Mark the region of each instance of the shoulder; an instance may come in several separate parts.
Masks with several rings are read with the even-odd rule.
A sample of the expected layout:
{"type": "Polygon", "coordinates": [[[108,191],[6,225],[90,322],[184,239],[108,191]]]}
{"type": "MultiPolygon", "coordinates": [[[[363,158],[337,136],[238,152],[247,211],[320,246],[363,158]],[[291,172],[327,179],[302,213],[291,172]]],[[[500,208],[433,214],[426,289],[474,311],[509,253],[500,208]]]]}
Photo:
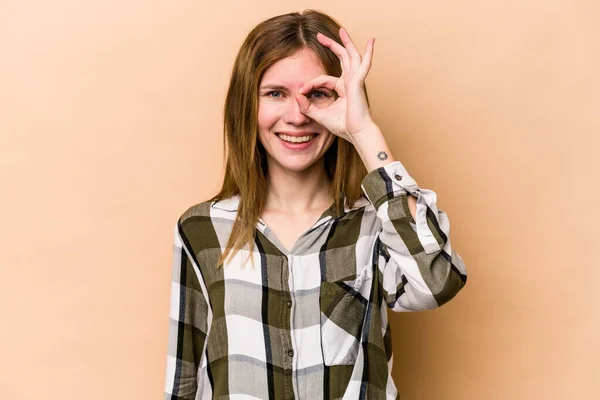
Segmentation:
{"type": "Polygon", "coordinates": [[[366,196],[362,195],[351,205],[347,204],[347,199],[344,200],[344,219],[366,219],[376,217],[376,211],[374,207],[371,203],[366,196]]]}
{"type": "Polygon", "coordinates": [[[206,200],[188,207],[180,215],[178,219],[178,225],[185,225],[196,221],[200,221],[206,218],[210,218],[210,210],[212,201],[206,200]]]}
{"type": "Polygon", "coordinates": [[[228,240],[229,235],[232,230],[237,214],[237,205],[239,201],[238,195],[226,199],[216,200],[206,200],[188,207],[180,216],[177,221],[175,229],[183,242],[197,253],[202,250],[207,249],[220,249],[228,240]]]}
{"type": "Polygon", "coordinates": [[[236,197],[219,200],[206,200],[188,207],[180,216],[176,225],[176,233],[185,247],[197,258],[199,265],[204,266],[215,266],[224,246],[228,241],[237,213],[237,206],[234,207],[236,197]]]}
{"type": "Polygon", "coordinates": [[[348,230],[354,232],[354,235],[362,236],[365,235],[374,235],[377,231],[381,229],[381,222],[377,214],[377,210],[364,194],[351,206],[346,205],[343,216],[339,219],[340,227],[348,230]]]}
{"type": "Polygon", "coordinates": [[[230,219],[234,220],[236,215],[239,202],[239,196],[234,196],[229,198],[217,200],[206,200],[188,207],[180,216],[178,220],[179,224],[185,224],[193,222],[204,221],[209,222],[213,219],[230,219]]]}

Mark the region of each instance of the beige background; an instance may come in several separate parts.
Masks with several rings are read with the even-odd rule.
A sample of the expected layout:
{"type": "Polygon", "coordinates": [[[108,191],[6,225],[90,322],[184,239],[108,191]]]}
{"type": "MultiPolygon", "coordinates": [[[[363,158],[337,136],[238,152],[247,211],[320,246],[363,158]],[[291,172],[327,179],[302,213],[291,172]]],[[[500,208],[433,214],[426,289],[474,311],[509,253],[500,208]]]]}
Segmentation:
{"type": "Polygon", "coordinates": [[[451,304],[425,313],[393,315],[395,358],[394,375],[404,400],[453,399],[600,399],[600,319],[598,241],[598,136],[600,125],[600,8],[596,1],[373,1],[270,1],[251,2],[153,1],[7,0],[0,2],[0,176],[2,190],[0,240],[0,399],[150,399],[162,397],[167,340],[172,230],[175,220],[188,207],[215,193],[222,177],[221,111],[233,59],[245,35],[256,24],[269,16],[314,7],[329,13],[345,24],[362,50],[368,37],[377,37],[374,61],[368,82],[375,117],[389,141],[395,157],[403,162],[420,185],[438,192],[438,205],[451,217],[453,245],[464,258],[469,272],[469,284],[451,304]]]}

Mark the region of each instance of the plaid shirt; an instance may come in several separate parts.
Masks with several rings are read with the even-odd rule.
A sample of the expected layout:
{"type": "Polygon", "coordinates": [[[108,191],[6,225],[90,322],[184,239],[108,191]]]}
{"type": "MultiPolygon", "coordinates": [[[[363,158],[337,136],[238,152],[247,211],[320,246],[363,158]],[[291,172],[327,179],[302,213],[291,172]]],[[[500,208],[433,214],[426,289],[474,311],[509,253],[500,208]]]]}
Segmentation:
{"type": "Polygon", "coordinates": [[[395,311],[415,311],[435,308],[451,300],[466,283],[466,270],[461,257],[451,248],[447,215],[436,207],[436,192],[420,188],[398,160],[370,172],[362,182],[363,197],[340,215],[334,215],[333,207],[325,211],[313,226],[301,235],[291,250],[287,250],[259,218],[252,254],[256,267],[241,264],[249,254],[246,247],[220,269],[214,267],[228,240],[239,203],[239,196],[216,202],[203,202],[188,209],[180,218],[175,227],[165,399],[398,399],[398,392],[391,377],[392,361],[391,334],[386,313],[388,307],[395,311]],[[409,212],[407,194],[417,197],[416,222],[409,212]]]}

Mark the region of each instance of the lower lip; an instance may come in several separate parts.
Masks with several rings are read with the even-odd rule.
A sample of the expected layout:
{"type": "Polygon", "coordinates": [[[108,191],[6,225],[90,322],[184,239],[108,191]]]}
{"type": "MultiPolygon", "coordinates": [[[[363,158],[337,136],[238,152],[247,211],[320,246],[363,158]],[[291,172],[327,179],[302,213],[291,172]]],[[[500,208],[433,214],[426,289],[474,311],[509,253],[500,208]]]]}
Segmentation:
{"type": "Polygon", "coordinates": [[[294,143],[288,142],[280,138],[279,136],[275,135],[283,145],[285,147],[294,150],[302,150],[306,149],[311,146],[313,142],[315,142],[318,135],[314,136],[310,141],[301,143],[294,143]]]}

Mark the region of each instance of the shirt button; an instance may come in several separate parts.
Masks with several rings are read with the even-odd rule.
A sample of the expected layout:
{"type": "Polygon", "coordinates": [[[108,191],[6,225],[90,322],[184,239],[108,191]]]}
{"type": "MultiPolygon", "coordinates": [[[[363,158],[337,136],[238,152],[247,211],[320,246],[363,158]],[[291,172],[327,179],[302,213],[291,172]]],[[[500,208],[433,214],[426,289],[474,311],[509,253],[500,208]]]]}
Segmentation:
{"type": "Polygon", "coordinates": [[[397,174],[393,177],[397,180],[402,180],[403,177],[401,175],[397,174]]]}
{"type": "Polygon", "coordinates": [[[293,350],[288,350],[288,356],[293,357],[294,353],[293,350]]]}
{"type": "Polygon", "coordinates": [[[291,300],[288,300],[287,303],[287,307],[290,308],[291,308],[293,304],[291,300]]]}

